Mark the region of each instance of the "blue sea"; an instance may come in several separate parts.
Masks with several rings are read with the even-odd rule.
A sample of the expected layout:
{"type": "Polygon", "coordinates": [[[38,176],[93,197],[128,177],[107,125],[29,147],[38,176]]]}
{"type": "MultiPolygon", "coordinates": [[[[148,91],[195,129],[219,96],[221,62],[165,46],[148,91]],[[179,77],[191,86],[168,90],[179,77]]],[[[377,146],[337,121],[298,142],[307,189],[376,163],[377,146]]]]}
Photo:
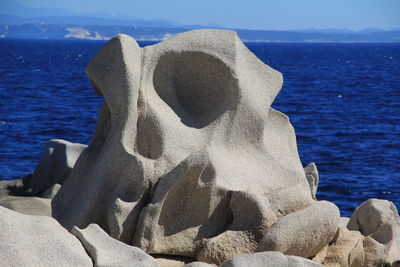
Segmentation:
{"type": "MultiPolygon", "coordinates": [[[[350,216],[356,206],[370,198],[379,198],[391,200],[400,208],[400,44],[362,44],[306,43],[247,43],[248,48],[264,62],[283,73],[285,85],[272,106],[288,115],[296,130],[299,152],[303,165],[316,161],[320,176],[317,199],[331,201],[339,206],[343,216],[350,216]]],[[[59,138],[80,143],[89,144],[95,125],[102,98],[95,94],[84,73],[85,65],[105,41],[63,40],[0,40],[0,180],[20,178],[34,170],[44,145],[50,138],[59,138]]],[[[152,43],[141,42],[142,46],[152,43]]]]}

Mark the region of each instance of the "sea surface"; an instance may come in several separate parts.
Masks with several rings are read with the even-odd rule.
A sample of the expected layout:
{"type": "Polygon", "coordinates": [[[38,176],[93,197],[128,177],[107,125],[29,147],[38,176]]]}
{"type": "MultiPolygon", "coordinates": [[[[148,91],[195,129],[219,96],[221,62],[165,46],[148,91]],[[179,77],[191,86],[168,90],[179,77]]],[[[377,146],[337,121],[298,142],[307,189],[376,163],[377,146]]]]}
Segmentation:
{"type": "MultiPolygon", "coordinates": [[[[284,86],[272,106],[288,115],[296,130],[299,153],[304,165],[316,161],[320,179],[317,198],[336,202],[344,216],[350,216],[356,206],[370,198],[381,198],[390,200],[400,207],[400,44],[345,44],[323,43],[247,43],[248,48],[264,62],[283,73],[284,86]]],[[[96,95],[85,75],[85,65],[105,41],[61,40],[0,40],[0,180],[20,178],[34,170],[44,145],[49,139],[58,138],[89,145],[103,97],[96,95]]],[[[141,46],[151,44],[142,41],[141,46]]]]}

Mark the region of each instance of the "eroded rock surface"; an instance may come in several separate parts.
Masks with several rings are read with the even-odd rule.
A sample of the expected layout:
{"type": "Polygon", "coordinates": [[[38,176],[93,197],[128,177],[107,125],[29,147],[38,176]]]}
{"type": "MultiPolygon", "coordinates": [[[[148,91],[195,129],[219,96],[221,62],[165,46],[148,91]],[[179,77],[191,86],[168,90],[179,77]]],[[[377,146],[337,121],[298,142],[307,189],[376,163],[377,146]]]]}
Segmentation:
{"type": "MultiPolygon", "coordinates": [[[[180,255],[218,264],[236,255],[254,252],[275,222],[284,221],[293,226],[298,216],[289,216],[314,205],[316,180],[307,179],[298,155],[294,130],[287,116],[270,107],[282,85],[282,75],[263,63],[247,49],[234,32],[214,30],[197,30],[178,35],[156,45],[140,48],[133,38],[121,34],[109,41],[88,64],[87,74],[96,91],[103,96],[105,101],[101,109],[92,143],[83,151],[70,175],[52,202],[53,215],[66,229],[83,228],[95,222],[113,237],[126,243],[133,244],[152,254],[180,255]]],[[[302,229],[312,228],[316,236],[323,237],[317,246],[324,246],[337,222],[335,211],[328,213],[334,217],[325,217],[323,223],[330,227],[315,227],[315,218],[326,216],[323,209],[313,211],[310,219],[303,222],[302,229]]],[[[297,245],[309,248],[308,240],[299,239],[297,245]]]]}

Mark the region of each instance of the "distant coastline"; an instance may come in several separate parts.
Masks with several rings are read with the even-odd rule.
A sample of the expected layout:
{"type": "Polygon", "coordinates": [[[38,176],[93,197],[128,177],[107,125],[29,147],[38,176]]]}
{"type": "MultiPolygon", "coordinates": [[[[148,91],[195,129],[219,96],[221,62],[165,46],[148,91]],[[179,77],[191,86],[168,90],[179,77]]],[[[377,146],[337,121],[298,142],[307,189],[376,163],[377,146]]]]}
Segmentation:
{"type": "MultiPolygon", "coordinates": [[[[172,28],[145,27],[135,26],[78,25],[36,23],[18,24],[2,24],[0,19],[0,39],[73,39],[96,40],[107,40],[119,33],[124,33],[129,35],[140,41],[161,41],[180,33],[190,30],[190,28],[182,28],[178,27],[172,28]]],[[[340,43],[400,43],[400,30],[368,32],[334,32],[292,31],[258,30],[236,29],[228,29],[236,31],[241,39],[245,42],[293,42],[297,43],[301,42],[314,43],[331,42],[340,43]]]]}

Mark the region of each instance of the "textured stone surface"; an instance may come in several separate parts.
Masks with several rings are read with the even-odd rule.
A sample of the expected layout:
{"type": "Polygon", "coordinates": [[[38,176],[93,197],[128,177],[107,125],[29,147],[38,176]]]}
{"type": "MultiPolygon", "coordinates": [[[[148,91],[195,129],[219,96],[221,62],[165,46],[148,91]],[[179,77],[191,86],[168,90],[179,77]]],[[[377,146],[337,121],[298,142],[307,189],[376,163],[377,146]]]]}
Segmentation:
{"type": "Polygon", "coordinates": [[[365,255],[365,266],[373,266],[379,262],[387,262],[391,263],[400,259],[400,218],[396,207],[391,201],[376,199],[369,199],[358,207],[355,210],[348,224],[348,229],[360,231],[366,237],[363,242],[363,244],[365,255]]]}
{"type": "Polygon", "coordinates": [[[321,263],[321,265],[324,261],[325,260],[328,248],[328,245],[327,245],[319,251],[315,256],[311,258],[313,262],[314,261],[318,263],[321,263]]]}
{"type": "Polygon", "coordinates": [[[72,235],[55,220],[52,218],[44,216],[34,216],[24,215],[2,207],[0,207],[0,266],[4,266],[45,267],[49,266],[68,267],[75,266],[80,267],[93,266],[92,262],[79,240],[72,235]]]}
{"type": "Polygon", "coordinates": [[[130,246],[112,238],[97,225],[95,224],[90,224],[87,228],[81,229],[74,227],[71,232],[73,234],[79,239],[97,267],[156,267],[160,266],[156,260],[137,247],[130,246]]]}
{"type": "Polygon", "coordinates": [[[20,213],[29,215],[46,216],[51,216],[51,199],[33,197],[29,197],[7,196],[4,197],[0,197],[0,206],[13,210],[20,213]]]}
{"type": "Polygon", "coordinates": [[[42,197],[49,197],[54,196],[54,193],[50,195],[49,190],[56,184],[62,184],[74,166],[77,159],[81,153],[87,146],[82,144],[74,143],[59,139],[52,139],[47,142],[43,151],[39,162],[31,178],[29,187],[30,187],[32,195],[42,197]]]}
{"type": "MultiPolygon", "coordinates": [[[[249,51],[233,31],[197,30],[181,34],[155,45],[142,48],[131,38],[125,35],[119,35],[108,42],[88,64],[87,74],[95,89],[105,100],[100,113],[92,143],[83,151],[70,175],[52,202],[53,216],[68,229],[85,227],[95,222],[114,238],[136,245],[148,253],[197,257],[208,262],[219,263],[235,255],[254,252],[266,232],[278,220],[315,203],[306,175],[298,156],[294,130],[287,116],[270,107],[282,84],[281,74],[264,64],[249,51]]],[[[319,237],[330,236],[330,228],[315,227],[312,232],[319,237]]],[[[315,226],[313,220],[305,220],[304,228],[315,226]]],[[[308,247],[307,240],[299,239],[299,247],[308,247]]],[[[320,217],[326,217],[322,209],[320,217]]],[[[316,210],[313,216],[319,217],[316,210]]]]}
{"type": "Polygon", "coordinates": [[[324,259],[322,262],[324,266],[329,267],[362,267],[364,262],[363,237],[360,232],[356,231],[350,231],[345,228],[339,228],[334,240],[333,240],[331,245],[326,250],[324,259]]]}
{"type": "Polygon", "coordinates": [[[309,163],[304,169],[306,176],[307,180],[309,183],[313,199],[316,199],[316,194],[318,186],[319,178],[318,170],[316,165],[313,161],[312,163],[309,163]]]}
{"type": "Polygon", "coordinates": [[[262,252],[258,253],[252,254],[247,255],[237,256],[223,263],[220,267],[247,267],[252,266],[256,267],[260,266],[265,267],[323,267],[323,265],[304,258],[293,256],[286,256],[281,253],[277,252],[262,252]]]}
{"type": "Polygon", "coordinates": [[[294,255],[308,258],[314,256],[327,244],[331,241],[337,232],[340,215],[338,208],[332,203],[325,201],[320,201],[300,211],[290,214],[274,223],[268,231],[256,251],[278,251],[288,255],[294,255]]]}

